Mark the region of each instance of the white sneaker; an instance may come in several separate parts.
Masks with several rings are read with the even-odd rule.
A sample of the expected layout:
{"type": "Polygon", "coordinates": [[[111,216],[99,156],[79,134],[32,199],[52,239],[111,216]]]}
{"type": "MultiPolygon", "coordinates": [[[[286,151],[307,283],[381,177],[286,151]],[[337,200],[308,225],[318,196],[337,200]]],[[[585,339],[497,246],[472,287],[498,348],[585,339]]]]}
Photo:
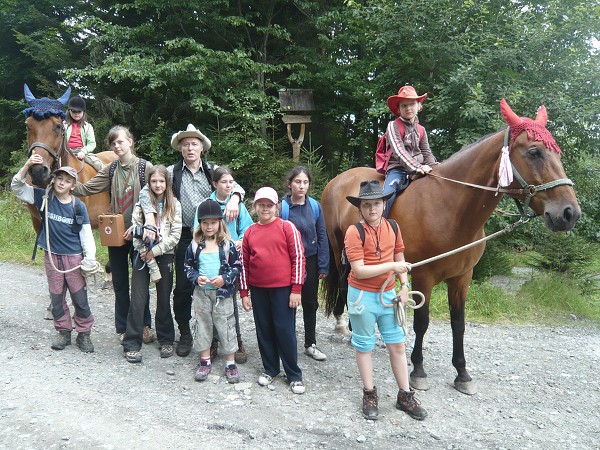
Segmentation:
{"type": "Polygon", "coordinates": [[[327,359],[326,355],[319,350],[316,346],[316,344],[313,344],[309,347],[305,348],[305,354],[309,356],[318,361],[323,361],[327,359]]]}
{"type": "Polygon", "coordinates": [[[262,386],[267,386],[271,384],[273,379],[272,377],[265,373],[263,373],[259,376],[258,380],[258,384],[262,386]]]}
{"type": "Polygon", "coordinates": [[[291,391],[295,394],[301,394],[305,393],[305,387],[302,381],[294,381],[290,383],[290,385],[291,391]]]}

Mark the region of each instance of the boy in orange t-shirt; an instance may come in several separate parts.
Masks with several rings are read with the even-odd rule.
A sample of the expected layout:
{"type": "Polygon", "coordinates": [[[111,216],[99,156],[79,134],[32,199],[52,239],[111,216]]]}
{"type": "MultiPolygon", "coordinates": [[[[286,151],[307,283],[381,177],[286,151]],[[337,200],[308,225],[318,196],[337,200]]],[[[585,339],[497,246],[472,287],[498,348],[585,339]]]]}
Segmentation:
{"type": "Polygon", "coordinates": [[[361,223],[364,230],[364,245],[356,225],[349,226],[345,236],[345,247],[351,270],[348,280],[349,285],[347,303],[352,329],[352,344],[356,351],[356,360],[363,386],[363,414],[366,419],[373,420],[378,419],[378,398],[373,379],[372,351],[376,342],[375,326],[376,324],[389,352],[391,367],[399,389],[396,407],[419,421],[427,417],[427,412],[414,397],[414,391],[410,391],[405,345],[405,336],[402,328],[396,321],[392,305],[396,296],[394,279],[387,285],[380,300],[380,289],[391,273],[397,273],[401,282],[401,291],[400,295],[403,305],[408,301],[408,273],[410,266],[404,259],[404,246],[400,230],[396,234],[390,222],[383,217],[385,202],[392,194],[385,194],[377,179],[361,182],[358,197],[347,196],[347,200],[357,207],[363,219],[361,223]]]}

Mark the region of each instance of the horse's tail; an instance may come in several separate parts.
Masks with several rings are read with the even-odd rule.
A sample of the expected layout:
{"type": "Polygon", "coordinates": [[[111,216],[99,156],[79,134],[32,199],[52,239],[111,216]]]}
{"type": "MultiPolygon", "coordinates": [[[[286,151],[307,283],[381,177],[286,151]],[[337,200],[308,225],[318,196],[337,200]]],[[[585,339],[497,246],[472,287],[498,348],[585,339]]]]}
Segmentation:
{"type": "Polygon", "coordinates": [[[326,300],[325,307],[326,316],[330,316],[336,308],[340,291],[339,280],[340,276],[337,264],[336,265],[335,256],[331,244],[329,244],[329,252],[330,256],[328,273],[324,280],[324,291],[326,300]]]}

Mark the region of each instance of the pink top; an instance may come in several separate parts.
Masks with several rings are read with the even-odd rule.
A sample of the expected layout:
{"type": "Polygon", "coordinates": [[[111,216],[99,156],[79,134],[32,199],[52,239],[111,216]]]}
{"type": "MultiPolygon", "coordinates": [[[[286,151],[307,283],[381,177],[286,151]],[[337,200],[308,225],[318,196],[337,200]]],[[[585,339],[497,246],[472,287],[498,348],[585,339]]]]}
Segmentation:
{"type": "Polygon", "coordinates": [[[84,146],[81,134],[81,129],[79,123],[74,122],[71,124],[72,128],[70,137],[68,143],[68,147],[71,149],[81,148],[84,146]]]}

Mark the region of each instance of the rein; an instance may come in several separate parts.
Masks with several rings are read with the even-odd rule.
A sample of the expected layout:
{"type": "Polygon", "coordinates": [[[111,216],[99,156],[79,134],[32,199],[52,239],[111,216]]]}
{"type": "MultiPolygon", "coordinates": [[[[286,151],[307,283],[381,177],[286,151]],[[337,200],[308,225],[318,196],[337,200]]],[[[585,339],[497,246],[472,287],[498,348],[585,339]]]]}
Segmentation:
{"type": "MultiPolygon", "coordinates": [[[[531,214],[527,213],[531,199],[539,192],[551,189],[558,186],[565,185],[573,186],[572,180],[567,178],[562,178],[538,185],[532,185],[527,183],[514,166],[511,160],[511,166],[514,177],[518,180],[522,187],[512,189],[500,187],[500,184],[497,188],[465,182],[430,173],[426,174],[430,176],[459,184],[484,190],[494,192],[498,195],[498,193],[513,195],[526,195],[525,200],[522,205],[518,199],[514,199],[522,218],[526,217],[533,218],[537,216],[535,213],[531,214]]],[[[504,138],[504,147],[509,147],[510,129],[507,127],[504,138]]]]}
{"type": "MultiPolygon", "coordinates": [[[[514,189],[504,188],[499,185],[495,188],[461,181],[430,173],[426,174],[430,176],[459,184],[484,190],[503,194],[526,195],[523,206],[516,198],[515,200],[521,216],[519,220],[513,224],[509,224],[503,229],[490,235],[455,249],[427,259],[414,263],[408,263],[409,270],[447,257],[471,248],[496,237],[507,233],[519,226],[526,223],[531,219],[537,217],[537,213],[529,214],[527,212],[531,200],[538,192],[548,190],[561,185],[573,185],[572,179],[564,178],[555,180],[539,185],[531,185],[527,183],[510,161],[514,177],[518,180],[522,187],[521,189],[514,189]]],[[[383,296],[384,290],[388,283],[397,275],[393,272],[382,285],[379,298],[383,307],[394,307],[396,321],[403,329],[407,335],[406,318],[406,311],[399,295],[395,297],[391,305],[383,303],[383,296]]],[[[405,305],[413,310],[422,307],[425,302],[425,295],[419,291],[410,291],[409,295],[413,296],[416,295],[422,297],[418,305],[411,297],[405,305]]],[[[511,129],[507,128],[504,138],[504,146],[508,148],[511,129]]]]}

